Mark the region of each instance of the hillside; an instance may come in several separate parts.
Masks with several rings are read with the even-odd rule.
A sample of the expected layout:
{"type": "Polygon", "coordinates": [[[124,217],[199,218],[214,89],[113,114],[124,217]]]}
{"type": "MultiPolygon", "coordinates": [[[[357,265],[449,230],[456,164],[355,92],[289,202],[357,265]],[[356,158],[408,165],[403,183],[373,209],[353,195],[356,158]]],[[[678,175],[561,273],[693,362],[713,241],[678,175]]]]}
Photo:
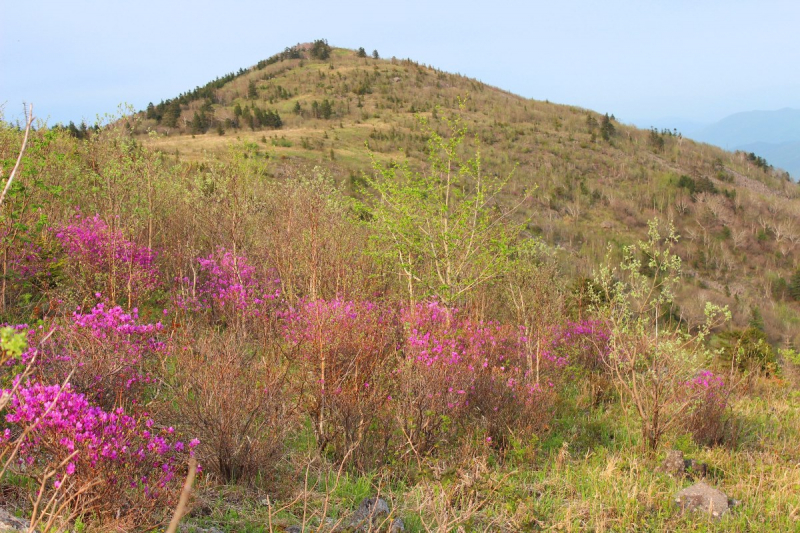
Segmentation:
{"type": "Polygon", "coordinates": [[[232,142],[251,143],[270,160],[270,172],[280,176],[282,167],[302,164],[327,168],[354,193],[362,172],[371,173],[371,153],[380,161],[406,161],[420,169],[427,155],[418,117],[431,118],[440,130],[445,126],[435,118],[458,108],[459,97],[467,98],[463,114],[474,138],[466,150],[480,149],[485,172],[502,176],[513,173],[504,201],[509,205],[529,191],[535,191],[517,214],[527,221],[527,232],[562,250],[564,266],[570,276],[588,276],[605,257],[609,243],[617,249],[643,235],[649,219],[673,220],[681,237],[679,249],[686,271],[677,314],[692,327],[702,320],[705,299],[729,306],[734,314],[733,327],[746,327],[755,313],[762,315],[772,342],[800,344],[799,306],[789,298],[788,283],[798,264],[800,237],[800,188],[781,173],[759,167],[756,161],[665,132],[641,130],[611,121],[607,135],[602,129],[603,116],[593,111],[523,98],[460,75],[450,74],[409,60],[361,58],[352,50],[332,49],[328,60],[311,59],[310,45],[293,49],[159,105],[148,114],[152,117],[180,101],[174,129],[142,112],[135,126],[137,132],[156,131],[158,136],[141,137],[148,146],[191,162],[224,155],[232,142]],[[253,124],[236,109],[279,113],[282,124],[278,129],[253,124]],[[203,127],[196,127],[197,117],[202,117],[203,127]]]}
{"type": "Polygon", "coordinates": [[[0,524],[28,531],[164,531],[264,533],[606,531],[795,531],[800,520],[800,355],[798,343],[797,186],[754,156],[729,153],[667,133],[623,127],[610,115],[523,99],[478,82],[406,61],[382,60],[317,42],[285,52],[143,111],[93,128],[0,125],[0,165],[7,183],[0,199],[0,383],[0,457],[0,524]]]}

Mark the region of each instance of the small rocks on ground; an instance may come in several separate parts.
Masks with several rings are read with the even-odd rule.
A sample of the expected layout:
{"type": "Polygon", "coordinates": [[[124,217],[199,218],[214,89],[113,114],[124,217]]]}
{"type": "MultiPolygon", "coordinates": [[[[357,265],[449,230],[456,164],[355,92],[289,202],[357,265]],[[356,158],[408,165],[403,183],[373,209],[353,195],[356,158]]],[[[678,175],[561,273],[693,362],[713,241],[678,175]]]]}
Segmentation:
{"type": "Polygon", "coordinates": [[[379,525],[390,513],[390,509],[388,503],[382,498],[364,498],[352,516],[350,523],[350,528],[369,530],[373,526],[379,525]]]}
{"type": "Polygon", "coordinates": [[[389,533],[401,533],[405,532],[405,528],[403,520],[400,518],[395,518],[391,525],[389,529],[389,533]]]}
{"type": "Polygon", "coordinates": [[[6,509],[0,508],[0,533],[27,532],[30,525],[29,521],[22,519],[16,517],[7,511],[6,509]]]}

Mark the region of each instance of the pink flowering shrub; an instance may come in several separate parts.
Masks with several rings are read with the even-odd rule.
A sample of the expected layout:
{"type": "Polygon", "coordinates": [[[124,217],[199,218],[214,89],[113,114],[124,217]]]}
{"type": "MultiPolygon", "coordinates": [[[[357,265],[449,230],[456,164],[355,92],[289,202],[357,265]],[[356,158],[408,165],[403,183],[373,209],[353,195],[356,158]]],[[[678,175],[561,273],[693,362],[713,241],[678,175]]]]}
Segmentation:
{"type": "Polygon", "coordinates": [[[235,254],[223,247],[219,247],[207,257],[197,259],[198,265],[196,279],[183,278],[180,282],[180,292],[174,298],[176,306],[180,310],[206,314],[215,322],[222,322],[228,325],[242,325],[254,319],[268,319],[272,313],[272,308],[280,295],[280,280],[274,279],[264,280],[244,256],[235,254]]]}
{"type": "Polygon", "coordinates": [[[511,432],[526,432],[543,430],[552,414],[553,384],[536,382],[523,331],[518,328],[493,322],[476,322],[432,301],[403,312],[403,321],[406,329],[405,362],[398,371],[401,390],[396,399],[398,418],[404,426],[404,432],[419,453],[426,453],[443,440],[450,438],[458,425],[464,428],[482,427],[495,446],[504,446],[511,432]]]}
{"type": "Polygon", "coordinates": [[[609,346],[610,333],[608,329],[601,321],[591,320],[570,321],[552,328],[550,341],[546,343],[541,355],[550,364],[547,374],[547,379],[560,385],[565,385],[569,382],[587,386],[593,403],[597,405],[609,399],[609,393],[614,390],[609,364],[610,344],[609,346]]]}
{"type": "Polygon", "coordinates": [[[348,451],[357,465],[381,460],[389,431],[384,409],[390,398],[393,385],[391,375],[400,341],[398,323],[395,314],[385,307],[369,302],[354,302],[337,299],[329,301],[321,300],[303,302],[284,314],[285,335],[291,347],[289,354],[297,369],[297,387],[303,394],[303,406],[313,422],[319,448],[323,450],[330,447],[337,458],[342,460],[348,451]]]}
{"type": "Polygon", "coordinates": [[[696,442],[703,445],[712,445],[720,443],[724,437],[726,422],[725,414],[728,406],[728,400],[731,392],[730,388],[724,379],[710,371],[704,370],[686,384],[686,394],[691,400],[688,414],[685,419],[684,428],[691,433],[696,442]]]}
{"type": "Polygon", "coordinates": [[[609,345],[609,331],[600,321],[584,320],[579,322],[569,321],[555,329],[553,337],[549,344],[549,348],[546,352],[546,357],[560,368],[569,365],[581,367],[591,371],[598,371],[603,369],[610,350],[609,345]]]}
{"type": "Polygon", "coordinates": [[[120,405],[136,405],[142,401],[146,386],[152,381],[151,368],[165,356],[165,345],[159,338],[163,330],[162,323],[141,323],[136,307],[129,314],[120,307],[99,303],[86,313],[77,310],[66,323],[62,325],[44,349],[39,363],[42,373],[56,381],[62,381],[69,372],[73,372],[71,383],[76,390],[86,395],[94,402],[108,409],[120,405]]]}
{"type": "Polygon", "coordinates": [[[187,457],[198,441],[185,444],[174,437],[172,428],[156,429],[151,419],[128,416],[122,409],[106,411],[90,403],[84,395],[77,393],[68,385],[64,386],[26,382],[14,391],[10,389],[3,392],[12,395],[5,414],[6,429],[0,440],[3,458],[15,457],[13,463],[20,474],[38,479],[51,475],[43,484],[45,501],[52,499],[68,503],[76,514],[92,514],[101,518],[129,518],[141,527],[160,523],[175,504],[181,488],[187,457]]]}
{"type": "Polygon", "coordinates": [[[66,255],[64,266],[67,276],[73,280],[72,286],[73,290],[79,291],[79,298],[87,297],[97,292],[103,293],[114,303],[126,303],[130,306],[148,297],[151,292],[159,286],[159,273],[155,263],[156,254],[153,250],[135,243],[125,237],[120,229],[110,226],[98,215],[91,217],[76,214],[69,223],[55,229],[55,237],[60,243],[66,255]]]}

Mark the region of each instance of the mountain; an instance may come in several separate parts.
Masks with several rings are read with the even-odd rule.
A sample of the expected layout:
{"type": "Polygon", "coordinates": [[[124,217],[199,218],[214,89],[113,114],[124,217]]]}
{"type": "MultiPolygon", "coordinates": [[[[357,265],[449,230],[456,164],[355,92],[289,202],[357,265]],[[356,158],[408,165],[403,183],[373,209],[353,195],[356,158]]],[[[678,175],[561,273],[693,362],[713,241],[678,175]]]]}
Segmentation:
{"type": "Polygon", "coordinates": [[[800,110],[788,108],[772,111],[752,111],[733,114],[713,124],[701,129],[694,134],[692,138],[732,150],[740,146],[761,142],[763,143],[778,144],[793,141],[800,141],[800,110]]]}
{"type": "Polygon", "coordinates": [[[741,150],[747,152],[751,152],[766,159],[769,163],[790,173],[795,178],[800,178],[800,141],[791,141],[780,143],[773,143],[759,142],[737,146],[737,150],[741,150]]]}
{"type": "Polygon", "coordinates": [[[694,139],[716,145],[729,150],[740,150],[753,153],[767,160],[769,164],[787,171],[796,178],[800,176],[800,110],[788,108],[772,111],[754,111],[738,113],[726,117],[718,122],[696,131],[688,136],[694,139]]]}
{"type": "MultiPolygon", "coordinates": [[[[210,158],[226,158],[232,143],[268,159],[272,175],[290,177],[299,168],[322,167],[351,194],[359,195],[362,173],[372,172],[372,158],[387,165],[405,161],[413,168],[426,169],[426,138],[419,119],[427,120],[440,134],[447,132],[443,117],[459,114],[471,132],[466,150],[480,150],[484,173],[512,177],[499,201],[507,206],[523,202],[516,214],[529,236],[540,238],[559,254],[563,273],[573,279],[591,275],[606,260],[609,244],[617,255],[624,245],[646,236],[649,219],[672,221],[681,237],[678,249],[684,263],[684,282],[678,293],[676,315],[691,326],[702,321],[706,299],[732,308],[734,329],[747,327],[754,315],[762,316],[771,341],[800,343],[800,307],[788,295],[789,280],[800,263],[800,188],[785,175],[744,154],[736,154],[665,131],[639,129],[616,122],[611,114],[527,99],[462,75],[452,74],[409,60],[375,59],[345,48],[315,49],[315,45],[300,45],[178,96],[149,106],[127,124],[149,147],[201,165],[210,158]]],[[[758,135],[774,130],[770,142],[793,135],[800,111],[786,110],[780,112],[738,115],[705,132],[720,131],[716,143],[741,145],[761,139],[747,136],[753,116],[764,117],[758,135]]]]}

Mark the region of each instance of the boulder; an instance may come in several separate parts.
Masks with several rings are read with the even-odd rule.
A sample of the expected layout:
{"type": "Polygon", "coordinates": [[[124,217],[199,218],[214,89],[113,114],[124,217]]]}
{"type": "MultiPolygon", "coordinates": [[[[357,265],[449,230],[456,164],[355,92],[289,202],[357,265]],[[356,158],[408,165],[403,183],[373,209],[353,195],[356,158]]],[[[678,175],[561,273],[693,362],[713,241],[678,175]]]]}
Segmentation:
{"type": "Polygon", "coordinates": [[[395,518],[391,525],[389,529],[389,533],[401,533],[405,532],[405,528],[403,520],[400,518],[395,518]]]}
{"type": "Polygon", "coordinates": [[[729,510],[729,500],[727,495],[721,491],[712,487],[701,481],[677,493],[675,497],[675,502],[682,510],[705,512],[716,518],[720,517],[729,510]]]}

